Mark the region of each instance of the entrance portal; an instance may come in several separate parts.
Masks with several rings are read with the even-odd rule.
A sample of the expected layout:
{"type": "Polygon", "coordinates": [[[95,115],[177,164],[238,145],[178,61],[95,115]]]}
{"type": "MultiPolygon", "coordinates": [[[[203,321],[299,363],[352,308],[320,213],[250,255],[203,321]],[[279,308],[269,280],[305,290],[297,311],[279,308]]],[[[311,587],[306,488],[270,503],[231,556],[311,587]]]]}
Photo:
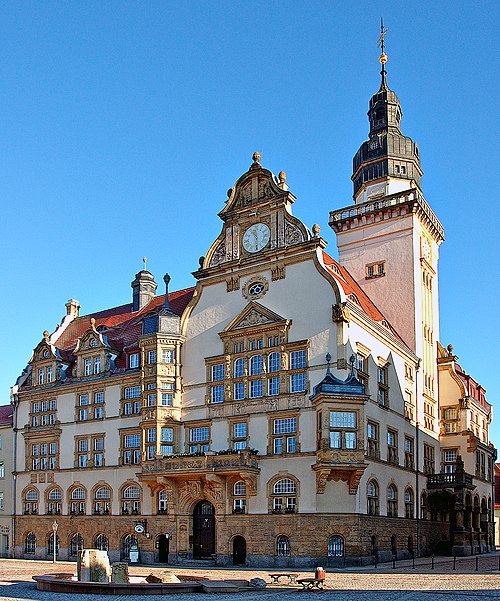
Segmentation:
{"type": "Polygon", "coordinates": [[[215,551],[215,512],[214,507],[210,502],[205,500],[200,502],[195,506],[193,514],[193,559],[211,559],[215,551]]]}
{"type": "Polygon", "coordinates": [[[246,559],[246,541],[244,537],[237,535],[233,540],[233,565],[245,565],[246,559]]]}
{"type": "Polygon", "coordinates": [[[169,539],[164,533],[158,537],[157,541],[158,547],[158,559],[159,563],[168,563],[169,547],[169,539]]]}

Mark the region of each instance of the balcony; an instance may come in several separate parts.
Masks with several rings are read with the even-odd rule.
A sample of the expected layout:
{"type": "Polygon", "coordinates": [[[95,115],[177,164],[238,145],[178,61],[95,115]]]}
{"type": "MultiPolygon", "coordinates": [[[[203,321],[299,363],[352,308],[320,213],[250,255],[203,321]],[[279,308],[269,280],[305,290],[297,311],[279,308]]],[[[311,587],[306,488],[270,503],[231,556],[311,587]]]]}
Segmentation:
{"type": "Polygon", "coordinates": [[[324,493],[327,480],[340,480],[348,482],[349,494],[356,494],[360,479],[367,466],[365,462],[365,453],[364,449],[359,447],[355,449],[321,449],[316,452],[316,463],[311,467],[316,473],[317,494],[324,493]]]}
{"type": "Polygon", "coordinates": [[[466,488],[471,490],[475,488],[473,481],[473,476],[465,472],[456,472],[454,473],[449,473],[429,474],[427,477],[427,489],[432,490],[457,489],[466,488]]]}
{"type": "Polygon", "coordinates": [[[193,472],[198,473],[218,473],[222,475],[228,475],[241,471],[259,473],[258,459],[248,451],[242,451],[237,453],[233,453],[215,454],[215,452],[207,452],[204,456],[193,455],[180,455],[176,456],[159,458],[143,464],[142,469],[143,475],[150,474],[167,473],[171,476],[193,475],[193,472]]]}

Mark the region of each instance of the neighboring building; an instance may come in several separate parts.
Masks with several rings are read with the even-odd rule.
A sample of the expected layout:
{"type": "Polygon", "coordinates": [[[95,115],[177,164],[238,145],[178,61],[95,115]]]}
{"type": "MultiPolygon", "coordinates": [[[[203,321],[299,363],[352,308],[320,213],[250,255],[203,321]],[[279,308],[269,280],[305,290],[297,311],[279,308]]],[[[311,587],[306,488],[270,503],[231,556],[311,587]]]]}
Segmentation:
{"type": "Polygon", "coordinates": [[[13,480],[12,476],[13,466],[13,409],[11,405],[0,406],[0,557],[9,557],[11,554],[12,532],[13,498],[13,480]]]}
{"type": "Polygon", "coordinates": [[[354,204],[332,212],[329,221],[337,236],[339,263],[329,256],[317,225],[310,230],[291,213],[295,199],[282,172],[277,177],[260,165],[260,154],[230,190],[221,213],[222,229],[194,274],[197,287],[170,293],[157,297],[155,277],[144,268],[133,281],[133,303],[81,317],[77,300],[67,302],[67,314],[53,334],[45,333],[12,393],[17,415],[17,505],[15,553],[18,557],[48,557],[56,545],[60,558],[75,558],[81,546],[108,549],[112,560],[128,556],[131,546],[138,544],[143,562],[158,562],[215,557],[218,564],[297,566],[329,562],[366,562],[419,552],[484,552],[493,548],[493,463],[496,453],[487,436],[493,412],[481,387],[456,364],[457,357],[439,344],[438,257],[444,229],[422,195],[419,147],[400,132],[401,107],[396,95],[388,88],[384,65],[380,88],[370,101],[370,134],[354,158],[354,204]],[[59,526],[55,541],[51,525],[55,519],[59,526]]]}
{"type": "Polygon", "coordinates": [[[494,468],[495,500],[494,512],[495,516],[495,540],[496,546],[500,546],[500,464],[496,463],[494,468]]]}

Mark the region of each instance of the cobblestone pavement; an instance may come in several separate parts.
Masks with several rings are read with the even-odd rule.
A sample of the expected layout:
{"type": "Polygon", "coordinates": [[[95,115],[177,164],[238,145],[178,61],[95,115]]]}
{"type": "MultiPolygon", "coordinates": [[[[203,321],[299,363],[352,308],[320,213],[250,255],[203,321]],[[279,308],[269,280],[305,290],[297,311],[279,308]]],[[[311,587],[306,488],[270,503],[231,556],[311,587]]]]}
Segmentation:
{"type": "MultiPolygon", "coordinates": [[[[457,569],[453,572],[453,562],[443,558],[435,559],[435,569],[431,570],[431,559],[418,560],[414,570],[411,562],[400,562],[396,569],[392,569],[392,564],[382,564],[377,567],[351,568],[344,570],[329,570],[324,591],[305,592],[298,588],[284,585],[270,587],[262,591],[241,592],[237,595],[228,593],[221,596],[226,600],[240,599],[244,601],[270,601],[276,599],[283,601],[302,601],[319,597],[325,600],[344,601],[500,601],[500,577],[498,557],[483,557],[479,559],[480,572],[475,572],[475,558],[457,560],[457,569]]],[[[112,601],[199,601],[214,600],[215,594],[185,594],[150,596],[120,596],[59,594],[37,591],[31,576],[56,572],[74,573],[75,563],[59,561],[55,570],[52,562],[2,559],[0,563],[0,601],[112,601]]],[[[248,579],[258,577],[270,582],[268,574],[277,570],[256,570],[230,568],[226,569],[193,569],[177,566],[162,567],[134,566],[130,570],[132,575],[145,575],[167,571],[192,577],[203,576],[216,580],[239,578],[248,579]]],[[[311,570],[292,570],[304,576],[311,576],[311,570]]]]}

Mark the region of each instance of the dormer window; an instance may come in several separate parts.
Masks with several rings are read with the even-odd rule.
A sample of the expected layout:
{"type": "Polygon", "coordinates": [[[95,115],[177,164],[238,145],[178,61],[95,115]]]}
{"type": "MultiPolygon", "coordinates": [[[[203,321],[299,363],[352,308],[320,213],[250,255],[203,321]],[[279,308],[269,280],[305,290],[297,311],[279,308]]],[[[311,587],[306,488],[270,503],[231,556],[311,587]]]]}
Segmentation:
{"type": "Polygon", "coordinates": [[[91,375],[92,367],[92,360],[89,358],[88,358],[84,360],[84,374],[85,376],[89,376],[91,375]]]}
{"type": "Polygon", "coordinates": [[[93,372],[95,375],[100,373],[101,371],[101,357],[99,356],[95,357],[94,356],[93,365],[93,372]]]}
{"type": "Polygon", "coordinates": [[[40,368],[38,371],[38,384],[40,385],[45,383],[45,368],[40,368]]]}

